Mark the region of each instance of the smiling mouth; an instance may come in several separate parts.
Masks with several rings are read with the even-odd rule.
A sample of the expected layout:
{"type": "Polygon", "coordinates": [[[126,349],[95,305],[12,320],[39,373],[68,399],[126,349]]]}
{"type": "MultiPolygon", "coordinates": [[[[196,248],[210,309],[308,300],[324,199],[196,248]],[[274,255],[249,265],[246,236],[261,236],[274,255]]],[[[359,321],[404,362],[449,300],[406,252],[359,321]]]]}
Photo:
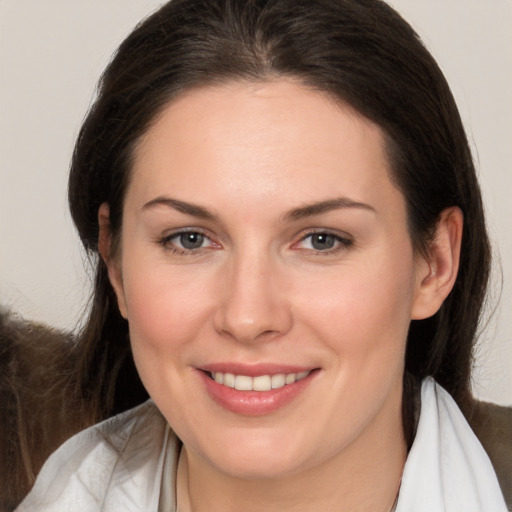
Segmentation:
{"type": "Polygon", "coordinates": [[[312,370],[295,373],[285,373],[261,375],[253,377],[244,375],[237,375],[232,373],[214,372],[209,372],[210,377],[217,383],[227,387],[235,389],[239,391],[269,391],[273,389],[278,389],[302,380],[310,374],[312,370]]]}

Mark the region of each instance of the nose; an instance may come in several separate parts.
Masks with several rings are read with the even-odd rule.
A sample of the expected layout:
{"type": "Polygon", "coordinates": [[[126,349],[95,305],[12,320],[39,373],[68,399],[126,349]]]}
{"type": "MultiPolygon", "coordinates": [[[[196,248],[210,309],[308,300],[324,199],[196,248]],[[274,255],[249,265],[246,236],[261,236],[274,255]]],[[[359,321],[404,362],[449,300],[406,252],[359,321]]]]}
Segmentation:
{"type": "Polygon", "coordinates": [[[292,324],[292,315],[287,297],[281,262],[273,261],[270,256],[258,253],[251,256],[246,253],[230,261],[228,270],[223,277],[219,303],[215,313],[214,322],[217,332],[230,337],[241,343],[252,343],[265,340],[275,339],[289,331],[292,324]]]}

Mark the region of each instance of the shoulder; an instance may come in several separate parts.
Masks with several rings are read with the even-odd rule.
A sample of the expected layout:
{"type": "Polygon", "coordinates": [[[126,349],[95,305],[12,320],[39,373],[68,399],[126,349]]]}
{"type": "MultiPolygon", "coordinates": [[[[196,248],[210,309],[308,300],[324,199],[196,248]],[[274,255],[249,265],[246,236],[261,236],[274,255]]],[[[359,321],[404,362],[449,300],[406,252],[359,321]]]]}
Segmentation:
{"type": "Polygon", "coordinates": [[[78,505],[82,511],[109,510],[108,503],[115,499],[120,506],[124,500],[129,504],[124,510],[144,510],[134,504],[142,500],[146,503],[147,498],[152,494],[158,493],[159,489],[151,489],[160,483],[157,475],[162,457],[169,439],[176,443],[165,421],[152,401],[148,401],[144,404],[89,428],[76,435],[63,444],[45,463],[32,490],[17,510],[21,512],[52,510],[74,510],[78,505]]]}
{"type": "Polygon", "coordinates": [[[509,508],[512,510],[512,407],[507,407],[480,401],[474,399],[468,411],[467,418],[468,422],[491,460],[509,508]]]}

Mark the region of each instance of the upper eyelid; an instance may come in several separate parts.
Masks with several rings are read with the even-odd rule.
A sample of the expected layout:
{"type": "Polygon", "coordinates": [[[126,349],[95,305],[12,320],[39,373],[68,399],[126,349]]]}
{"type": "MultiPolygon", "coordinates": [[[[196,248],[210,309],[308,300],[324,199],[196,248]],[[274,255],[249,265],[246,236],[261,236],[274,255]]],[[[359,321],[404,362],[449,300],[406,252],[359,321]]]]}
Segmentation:
{"type": "Polygon", "coordinates": [[[344,239],[352,241],[355,240],[353,236],[346,232],[334,229],[322,228],[314,228],[312,229],[306,230],[298,236],[298,241],[303,240],[308,237],[317,234],[324,234],[333,236],[340,239],[344,239]]]}
{"type": "Polygon", "coordinates": [[[165,238],[170,239],[178,236],[184,233],[197,233],[202,235],[210,239],[213,237],[209,234],[209,230],[203,228],[197,227],[192,226],[192,227],[179,228],[171,230],[167,233],[162,235],[160,238],[165,238]]]}
{"type": "Polygon", "coordinates": [[[157,237],[156,238],[157,243],[162,244],[168,243],[172,240],[179,237],[181,235],[187,233],[197,233],[203,236],[207,239],[213,244],[219,244],[219,242],[215,242],[209,234],[203,229],[195,227],[189,228],[182,228],[174,230],[166,234],[163,234],[157,237]]]}

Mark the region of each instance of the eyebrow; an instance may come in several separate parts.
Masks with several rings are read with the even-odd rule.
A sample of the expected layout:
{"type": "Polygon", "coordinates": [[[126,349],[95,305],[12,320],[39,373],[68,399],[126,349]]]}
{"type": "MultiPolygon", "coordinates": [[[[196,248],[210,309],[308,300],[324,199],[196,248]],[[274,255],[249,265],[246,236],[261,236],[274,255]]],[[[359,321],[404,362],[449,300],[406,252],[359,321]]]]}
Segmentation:
{"type": "MultiPolygon", "coordinates": [[[[368,204],[352,200],[345,197],[341,197],[308,204],[294,209],[292,209],[283,216],[283,222],[295,221],[314,216],[323,214],[335,210],[347,208],[353,208],[376,212],[374,208],[368,204]]],[[[172,208],[182,213],[199,218],[209,220],[215,220],[217,215],[205,208],[195,204],[178,200],[165,196],[160,196],[144,204],[142,210],[150,209],[159,206],[164,206],[172,208]]]]}
{"type": "Polygon", "coordinates": [[[368,204],[352,200],[345,197],[340,197],[306,205],[292,210],[285,214],[283,218],[286,221],[295,221],[329,212],[335,210],[347,208],[355,208],[370,211],[376,213],[376,210],[368,204]]]}
{"type": "Polygon", "coordinates": [[[165,206],[170,207],[182,213],[203,219],[212,220],[217,217],[213,212],[203,207],[187,202],[182,201],[168,197],[160,196],[144,204],[142,210],[146,210],[158,206],[165,206]]]}

